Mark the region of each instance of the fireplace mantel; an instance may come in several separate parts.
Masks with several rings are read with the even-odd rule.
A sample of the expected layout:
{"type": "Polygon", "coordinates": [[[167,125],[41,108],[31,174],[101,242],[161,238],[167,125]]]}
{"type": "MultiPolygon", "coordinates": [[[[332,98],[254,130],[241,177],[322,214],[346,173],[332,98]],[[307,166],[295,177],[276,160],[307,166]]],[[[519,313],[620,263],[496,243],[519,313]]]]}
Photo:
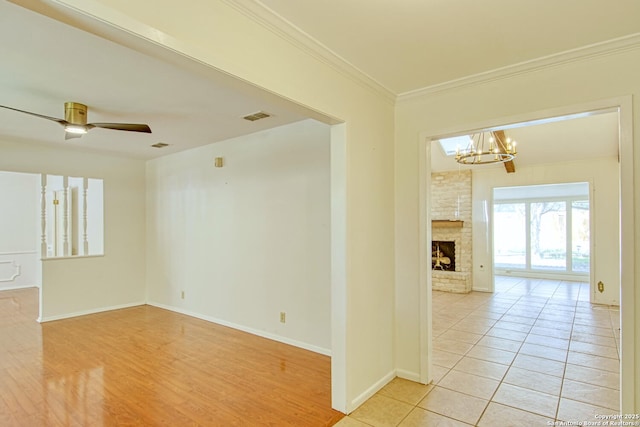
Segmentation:
{"type": "Polygon", "coordinates": [[[463,228],[464,221],[460,220],[432,220],[432,227],[445,228],[463,228]]]}

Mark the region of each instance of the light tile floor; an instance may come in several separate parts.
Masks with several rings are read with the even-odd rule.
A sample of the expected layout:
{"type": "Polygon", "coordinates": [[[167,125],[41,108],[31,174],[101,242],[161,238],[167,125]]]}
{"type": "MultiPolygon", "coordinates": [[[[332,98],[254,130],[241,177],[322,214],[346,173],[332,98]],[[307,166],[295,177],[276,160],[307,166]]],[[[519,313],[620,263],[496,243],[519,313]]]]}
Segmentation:
{"type": "Polygon", "coordinates": [[[555,421],[597,421],[595,415],[619,414],[620,364],[619,356],[620,324],[618,307],[598,306],[589,304],[589,286],[585,283],[503,277],[497,277],[494,294],[473,292],[466,295],[433,291],[433,383],[426,386],[397,377],[355,411],[335,425],[340,427],[385,426],[549,426],[555,421]]]}

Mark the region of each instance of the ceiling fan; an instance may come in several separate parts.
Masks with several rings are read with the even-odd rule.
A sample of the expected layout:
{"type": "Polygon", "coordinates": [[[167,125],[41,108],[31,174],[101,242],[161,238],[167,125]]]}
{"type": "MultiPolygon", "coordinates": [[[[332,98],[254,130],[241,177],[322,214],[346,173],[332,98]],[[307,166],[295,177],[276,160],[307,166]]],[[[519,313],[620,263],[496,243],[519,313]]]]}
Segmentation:
{"type": "Polygon", "coordinates": [[[58,123],[64,127],[65,133],[65,140],[75,138],[79,138],[93,128],[99,128],[147,133],[151,133],[151,128],[145,124],[111,123],[87,123],[87,113],[88,107],[84,104],[73,102],[65,102],[64,106],[65,114],[65,119],[61,119],[22,110],[2,105],[0,107],[53,121],[58,123]]]}

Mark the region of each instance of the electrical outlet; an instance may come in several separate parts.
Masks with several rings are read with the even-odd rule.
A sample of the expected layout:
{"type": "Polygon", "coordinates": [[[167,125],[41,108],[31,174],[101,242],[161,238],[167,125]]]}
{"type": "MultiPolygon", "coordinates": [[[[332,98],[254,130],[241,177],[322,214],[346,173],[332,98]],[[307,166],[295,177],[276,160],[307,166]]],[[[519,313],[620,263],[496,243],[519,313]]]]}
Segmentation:
{"type": "Polygon", "coordinates": [[[280,322],[282,323],[286,323],[286,313],[284,312],[280,312],[280,322]]]}
{"type": "Polygon", "coordinates": [[[181,291],[181,299],[185,299],[185,291],[181,291]]]}

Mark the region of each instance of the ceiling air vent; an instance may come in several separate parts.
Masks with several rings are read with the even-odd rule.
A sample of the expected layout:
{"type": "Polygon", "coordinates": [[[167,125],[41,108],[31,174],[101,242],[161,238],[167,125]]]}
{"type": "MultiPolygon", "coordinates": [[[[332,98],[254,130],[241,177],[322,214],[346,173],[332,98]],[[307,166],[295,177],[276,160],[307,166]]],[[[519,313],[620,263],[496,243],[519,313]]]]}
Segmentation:
{"type": "Polygon", "coordinates": [[[160,142],[152,145],[151,146],[151,147],[156,148],[164,148],[168,146],[170,144],[160,142]]]}
{"type": "Polygon", "coordinates": [[[271,115],[265,112],[261,111],[242,117],[246,120],[250,121],[254,121],[266,118],[271,117],[271,115]]]}

